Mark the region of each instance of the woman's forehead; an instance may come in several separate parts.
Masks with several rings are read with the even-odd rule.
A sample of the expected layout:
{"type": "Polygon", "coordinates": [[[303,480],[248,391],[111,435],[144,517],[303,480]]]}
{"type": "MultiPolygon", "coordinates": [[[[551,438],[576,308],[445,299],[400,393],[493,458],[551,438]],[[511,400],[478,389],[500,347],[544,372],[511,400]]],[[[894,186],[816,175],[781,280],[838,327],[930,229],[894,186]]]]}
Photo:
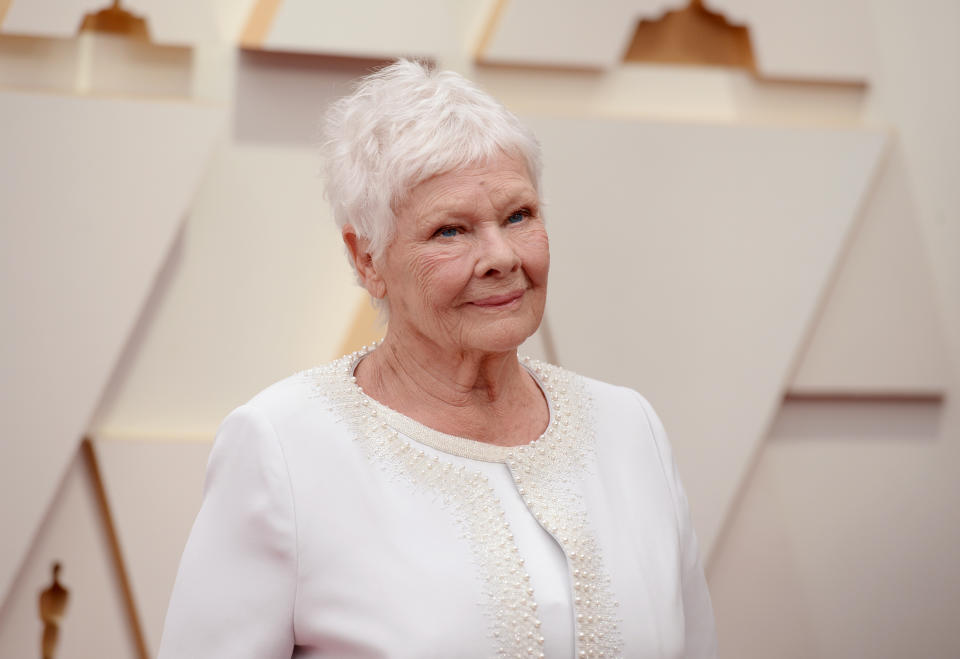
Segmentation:
{"type": "Polygon", "coordinates": [[[498,175],[457,177],[436,180],[433,185],[418,187],[408,200],[406,205],[418,218],[427,221],[434,217],[467,216],[491,211],[501,213],[515,210],[517,205],[536,205],[538,201],[536,192],[526,176],[515,176],[508,173],[502,173],[498,175]]]}
{"type": "Polygon", "coordinates": [[[466,166],[436,175],[414,186],[408,194],[408,200],[419,204],[428,203],[432,205],[457,205],[465,201],[472,203],[478,198],[487,197],[491,203],[510,203],[515,197],[536,198],[536,190],[527,170],[526,164],[522,159],[509,157],[505,155],[481,164],[466,166]]]}

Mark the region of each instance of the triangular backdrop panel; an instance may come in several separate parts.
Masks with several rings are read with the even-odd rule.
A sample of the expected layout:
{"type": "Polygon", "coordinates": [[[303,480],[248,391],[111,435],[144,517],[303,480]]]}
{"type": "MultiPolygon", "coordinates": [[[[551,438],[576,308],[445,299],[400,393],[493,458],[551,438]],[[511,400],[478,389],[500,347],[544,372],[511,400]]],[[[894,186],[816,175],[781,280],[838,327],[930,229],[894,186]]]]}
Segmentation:
{"type": "MultiPolygon", "coordinates": [[[[123,9],[146,21],[150,39],[153,43],[173,45],[193,45],[230,37],[229,30],[231,7],[222,2],[187,0],[125,0],[121,5],[123,9]]],[[[69,38],[77,34],[86,15],[108,8],[113,4],[108,0],[12,0],[0,30],[5,33],[47,37],[69,38]]]]}
{"type": "Polygon", "coordinates": [[[69,592],[64,618],[61,622],[56,654],[57,659],[84,659],[92,657],[132,658],[137,656],[137,649],[121,589],[118,572],[110,548],[90,471],[81,454],[77,452],[58,491],[0,611],[0,656],[12,658],[39,657],[43,626],[38,614],[38,594],[51,584],[51,565],[58,560],[62,564],[59,581],[69,592]]]}
{"type": "Polygon", "coordinates": [[[90,428],[96,437],[210,438],[225,415],[274,381],[337,357],[355,307],[368,296],[356,283],[318,181],[316,152],[303,148],[226,144],[217,149],[195,197],[178,246],[175,268],[164,270],[163,291],[150,306],[150,316],[127,347],[90,428]]]}
{"type": "Polygon", "coordinates": [[[393,58],[399,55],[429,57],[460,51],[474,13],[475,3],[451,2],[447,0],[408,0],[404,2],[389,0],[353,0],[349,2],[316,2],[312,0],[258,0],[250,14],[242,39],[244,48],[352,56],[393,58]]]}
{"type": "MultiPolygon", "coordinates": [[[[691,3],[687,0],[613,0],[602,3],[558,3],[552,0],[505,0],[491,4],[489,26],[478,58],[488,63],[607,69],[619,66],[640,20],[658,21],[668,12],[682,10],[691,3]]],[[[870,8],[866,0],[793,0],[789,2],[770,2],[766,0],[704,0],[705,9],[719,14],[730,24],[748,26],[758,73],[774,78],[839,81],[861,83],[869,80],[872,65],[870,8]]]]}
{"type": "Polygon", "coordinates": [[[652,400],[672,437],[705,553],[710,551],[745,470],[779,404],[793,362],[861,204],[886,138],[882,134],[860,131],[533,118],[529,122],[544,144],[546,215],[551,237],[552,265],[547,311],[559,363],[582,373],[635,388],[652,400]]]}
{"type": "Polygon", "coordinates": [[[1,26],[4,33],[52,37],[68,37],[76,35],[86,14],[107,7],[108,3],[98,0],[11,0],[1,26]]]}
{"type": "Polygon", "coordinates": [[[163,623],[181,555],[202,499],[202,488],[207,459],[213,441],[122,440],[96,442],[98,461],[148,650],[152,657],[158,652],[163,623]]]}
{"type": "Polygon", "coordinates": [[[348,263],[340,233],[333,220],[318,173],[320,163],[315,146],[317,122],[325,106],[349,90],[353,80],[364,74],[366,63],[349,61],[328,69],[326,59],[283,54],[242,52],[236,64],[230,135],[216,148],[178,240],[174,267],[165,268],[150,305],[111,380],[89,432],[96,437],[211,438],[226,414],[275,380],[338,357],[355,310],[368,299],[348,263]]]}
{"type": "Polygon", "coordinates": [[[872,74],[873,20],[869,0],[794,0],[790,2],[771,2],[767,0],[704,0],[705,6],[724,15],[727,20],[749,26],[758,73],[764,76],[787,79],[811,79],[844,82],[867,82],[872,74]]]}
{"type": "Polygon", "coordinates": [[[852,396],[943,396],[949,379],[949,357],[937,304],[930,266],[923,245],[902,151],[893,147],[884,159],[864,209],[863,216],[844,257],[790,386],[790,393],[811,396],[837,395],[852,396]]]}
{"type": "Polygon", "coordinates": [[[7,316],[0,356],[4,377],[0,383],[0,397],[6,405],[0,428],[4,444],[0,468],[0,525],[7,540],[0,544],[0,598],[4,594],[88,422],[175,235],[202,173],[223,114],[216,109],[178,102],[148,102],[8,93],[0,93],[0,141],[5,147],[0,169],[5,191],[0,200],[0,299],[7,316]]]}
{"type": "Polygon", "coordinates": [[[686,0],[617,0],[601,3],[557,3],[552,0],[505,0],[501,3],[492,3],[493,13],[482,50],[479,54],[481,60],[488,63],[533,65],[568,67],[609,68],[619,65],[640,19],[657,19],[668,11],[680,9],[688,4],[686,0]]]}
{"type": "Polygon", "coordinates": [[[724,646],[724,656],[805,659],[812,657],[957,657],[956,646],[946,647],[944,639],[956,639],[956,607],[942,604],[956,600],[956,546],[955,503],[960,497],[954,447],[960,420],[935,401],[789,400],[779,410],[714,553],[710,568],[710,588],[719,629],[733,630],[724,646]]]}

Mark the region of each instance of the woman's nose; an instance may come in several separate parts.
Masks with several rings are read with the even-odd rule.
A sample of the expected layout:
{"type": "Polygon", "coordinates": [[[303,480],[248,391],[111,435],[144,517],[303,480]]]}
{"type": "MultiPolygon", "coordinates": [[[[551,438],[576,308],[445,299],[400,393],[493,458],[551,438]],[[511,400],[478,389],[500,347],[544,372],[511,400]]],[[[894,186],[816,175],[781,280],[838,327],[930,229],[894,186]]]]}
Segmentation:
{"type": "Polygon", "coordinates": [[[501,227],[487,229],[480,233],[479,255],[477,262],[476,273],[477,277],[490,276],[512,272],[518,269],[520,265],[520,259],[513,245],[501,227]]]}

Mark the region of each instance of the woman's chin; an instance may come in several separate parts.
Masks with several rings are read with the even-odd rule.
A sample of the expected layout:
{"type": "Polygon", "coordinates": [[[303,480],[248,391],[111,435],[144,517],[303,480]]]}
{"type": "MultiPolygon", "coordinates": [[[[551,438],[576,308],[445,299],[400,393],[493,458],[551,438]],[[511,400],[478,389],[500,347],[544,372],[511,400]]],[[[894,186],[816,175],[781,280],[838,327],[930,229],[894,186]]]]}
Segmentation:
{"type": "Polygon", "coordinates": [[[530,337],[535,333],[539,326],[539,322],[534,322],[519,323],[515,319],[508,321],[506,320],[476,332],[469,342],[474,349],[486,352],[496,353],[514,351],[530,337]]]}

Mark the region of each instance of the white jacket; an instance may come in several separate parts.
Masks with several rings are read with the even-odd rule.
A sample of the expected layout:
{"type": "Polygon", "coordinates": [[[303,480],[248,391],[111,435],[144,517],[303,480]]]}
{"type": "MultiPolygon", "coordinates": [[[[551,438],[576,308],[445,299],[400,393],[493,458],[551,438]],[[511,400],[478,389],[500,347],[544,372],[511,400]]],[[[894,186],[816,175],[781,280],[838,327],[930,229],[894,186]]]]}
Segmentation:
{"type": "Polygon", "coordinates": [[[351,377],[361,353],[278,382],[226,417],[210,457],[203,504],[184,553],[165,624],[159,659],[286,659],[292,657],[395,658],[578,657],[708,658],[716,655],[714,620],[686,500],[663,428],[647,402],[634,391],[581,377],[558,367],[525,361],[549,401],[552,421],[542,437],[527,447],[506,448],[439,433],[366,397],[351,377]]]}

